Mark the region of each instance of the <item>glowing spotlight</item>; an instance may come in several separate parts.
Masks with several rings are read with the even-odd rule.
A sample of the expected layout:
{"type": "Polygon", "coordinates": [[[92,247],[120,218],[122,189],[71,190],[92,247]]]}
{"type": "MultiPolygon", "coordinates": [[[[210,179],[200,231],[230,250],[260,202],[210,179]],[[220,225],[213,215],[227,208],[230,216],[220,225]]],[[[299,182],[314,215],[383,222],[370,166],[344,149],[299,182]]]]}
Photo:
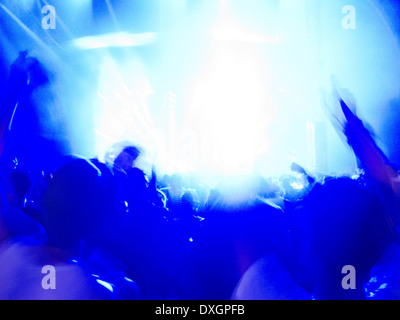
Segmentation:
{"type": "Polygon", "coordinates": [[[115,47],[134,47],[147,45],[152,43],[156,38],[156,33],[151,33],[131,34],[124,32],[120,32],[116,33],[113,33],[96,36],[91,36],[79,38],[74,40],[70,42],[70,45],[78,49],[85,50],[104,48],[115,47]]]}
{"type": "Polygon", "coordinates": [[[196,131],[199,137],[201,149],[198,153],[201,157],[200,166],[207,167],[213,171],[228,175],[237,174],[247,174],[253,172],[255,163],[259,155],[259,150],[267,148],[267,136],[265,132],[266,126],[273,118],[273,114],[266,104],[268,100],[265,88],[265,70],[260,66],[259,53],[253,46],[240,42],[222,42],[215,45],[213,56],[202,78],[194,86],[190,106],[192,114],[189,116],[187,126],[196,131]]]}

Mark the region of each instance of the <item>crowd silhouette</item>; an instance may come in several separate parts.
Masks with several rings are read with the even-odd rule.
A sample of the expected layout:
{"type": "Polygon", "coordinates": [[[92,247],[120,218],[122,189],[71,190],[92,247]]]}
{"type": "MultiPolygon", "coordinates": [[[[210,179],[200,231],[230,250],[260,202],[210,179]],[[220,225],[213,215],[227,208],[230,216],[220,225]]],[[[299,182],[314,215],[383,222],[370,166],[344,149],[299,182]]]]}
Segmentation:
{"type": "Polygon", "coordinates": [[[7,92],[1,106],[0,247],[0,299],[123,300],[328,300],[400,299],[398,226],[400,222],[400,192],[398,171],[377,145],[370,130],[338,93],[335,98],[336,113],[342,116],[334,125],[339,127],[357,159],[361,173],[356,176],[314,176],[299,164],[293,162],[290,174],[278,178],[257,176],[227,178],[213,187],[204,185],[191,176],[177,173],[169,176],[157,177],[155,168],[150,176],[135,165],[143,152],[136,144],[128,141],[117,143],[103,161],[68,155],[56,147],[56,141],[40,141],[41,151],[34,147],[40,142],[23,134],[18,142],[14,139],[9,124],[16,106],[23,108],[33,91],[49,81],[40,62],[22,53],[11,68],[7,92]],[[43,266],[54,266],[56,271],[56,289],[43,289],[43,266]],[[356,271],[354,288],[343,288],[344,266],[352,266],[356,271]],[[302,184],[301,188],[293,188],[294,178],[302,184]]]}

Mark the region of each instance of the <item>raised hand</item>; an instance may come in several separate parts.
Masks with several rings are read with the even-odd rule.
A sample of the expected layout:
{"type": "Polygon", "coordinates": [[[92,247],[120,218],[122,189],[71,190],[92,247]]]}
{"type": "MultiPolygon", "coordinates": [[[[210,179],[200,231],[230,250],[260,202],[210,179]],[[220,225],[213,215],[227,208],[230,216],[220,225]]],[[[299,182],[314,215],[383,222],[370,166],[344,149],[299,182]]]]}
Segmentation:
{"type": "Polygon", "coordinates": [[[41,63],[34,57],[28,56],[28,51],[21,51],[17,59],[13,63],[10,68],[9,82],[8,83],[9,94],[11,94],[13,98],[17,100],[23,97],[21,95],[28,94],[32,90],[41,85],[46,84],[49,80],[47,73],[41,63]]]}

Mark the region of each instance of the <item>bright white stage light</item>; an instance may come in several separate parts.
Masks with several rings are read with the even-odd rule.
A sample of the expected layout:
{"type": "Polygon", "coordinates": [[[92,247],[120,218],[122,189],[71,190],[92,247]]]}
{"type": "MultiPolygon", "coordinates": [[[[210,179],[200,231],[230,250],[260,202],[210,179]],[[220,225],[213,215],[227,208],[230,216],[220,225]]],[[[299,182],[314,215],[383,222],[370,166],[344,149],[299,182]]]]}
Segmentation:
{"type": "Polygon", "coordinates": [[[259,155],[260,150],[267,148],[266,136],[264,136],[266,124],[273,118],[272,112],[268,109],[263,70],[255,49],[242,43],[228,42],[217,42],[215,48],[214,53],[206,71],[198,83],[194,85],[190,108],[191,116],[191,123],[186,125],[195,130],[203,148],[195,155],[200,157],[197,161],[198,165],[216,172],[228,175],[250,173],[254,170],[255,161],[259,155]]]}
{"type": "MultiPolygon", "coordinates": [[[[200,10],[198,16],[187,16],[188,28],[184,30],[177,28],[159,35],[162,41],[158,43],[160,61],[148,60],[157,95],[162,96],[164,92],[176,90],[177,108],[172,107],[161,116],[156,108],[152,111],[143,104],[132,104],[131,98],[140,83],[132,84],[125,62],[103,64],[99,94],[103,102],[102,120],[98,121],[97,136],[102,142],[101,149],[114,142],[127,139],[148,142],[139,144],[157,149],[159,164],[169,173],[178,172],[196,172],[208,177],[213,174],[222,175],[233,175],[251,173],[258,170],[267,175],[278,175],[288,171],[292,162],[298,162],[312,171],[333,173],[346,167],[346,172],[354,169],[352,153],[346,151],[328,121],[321,105],[321,91],[326,85],[327,75],[335,71],[362,103],[372,105],[375,90],[370,90],[368,84],[382,85],[374,76],[358,78],[360,70],[364,73],[384,70],[385,61],[365,52],[368,43],[380,43],[374,50],[379,53],[390,52],[378,38],[379,32],[371,29],[370,33],[341,31],[341,38],[336,36],[336,23],[324,22],[333,4],[323,4],[328,8],[319,22],[307,21],[308,16],[318,16],[320,9],[312,6],[305,8],[300,2],[293,7],[291,1],[281,1],[276,26],[280,37],[275,37],[274,29],[259,28],[246,16],[240,17],[240,4],[236,2],[238,19],[232,18],[224,6],[217,24],[210,17],[210,10],[200,10]],[[211,29],[211,38],[196,37],[211,29]],[[152,126],[151,119],[157,120],[164,127],[152,126]],[[140,121],[135,127],[127,120],[134,118],[140,121]],[[124,129],[138,128],[134,134],[124,129]],[[319,39],[326,38],[331,40],[323,43],[319,39]],[[190,20],[197,21],[195,26],[190,24],[190,20]],[[327,29],[317,29],[319,24],[327,29]]],[[[147,44],[155,39],[155,34],[148,34],[143,38],[123,33],[114,38],[109,35],[80,39],[74,43],[82,48],[123,47],[147,44]]],[[[302,183],[291,186],[301,189],[302,183]]],[[[146,84],[147,79],[144,75],[142,85],[146,84]]]]}
{"type": "Polygon", "coordinates": [[[156,38],[156,33],[151,33],[131,34],[124,32],[119,32],[117,33],[113,33],[96,36],[91,36],[79,38],[74,40],[70,42],[70,46],[71,45],[78,49],[84,50],[104,48],[115,47],[131,47],[142,46],[147,45],[153,42],[156,38]]]}

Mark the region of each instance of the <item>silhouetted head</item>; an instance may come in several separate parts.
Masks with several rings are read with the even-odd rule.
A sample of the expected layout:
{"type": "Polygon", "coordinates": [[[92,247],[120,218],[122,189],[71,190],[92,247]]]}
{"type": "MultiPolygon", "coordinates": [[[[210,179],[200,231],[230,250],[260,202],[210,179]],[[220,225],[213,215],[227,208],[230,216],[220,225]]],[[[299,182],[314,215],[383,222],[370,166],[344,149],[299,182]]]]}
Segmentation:
{"type": "Polygon", "coordinates": [[[183,212],[192,213],[190,214],[194,213],[198,204],[198,199],[197,201],[196,193],[192,190],[187,190],[183,195],[181,201],[183,212]]]}
{"type": "Polygon", "coordinates": [[[60,168],[54,176],[45,194],[43,203],[46,215],[50,242],[55,245],[68,248],[73,246],[80,240],[89,235],[98,229],[109,215],[113,204],[113,193],[109,183],[109,179],[90,161],[85,159],[76,159],[60,168]]]}
{"type": "Polygon", "coordinates": [[[121,151],[115,160],[114,163],[125,171],[127,171],[133,167],[136,160],[139,156],[141,153],[139,149],[137,147],[133,146],[127,146],[121,151]]]}

